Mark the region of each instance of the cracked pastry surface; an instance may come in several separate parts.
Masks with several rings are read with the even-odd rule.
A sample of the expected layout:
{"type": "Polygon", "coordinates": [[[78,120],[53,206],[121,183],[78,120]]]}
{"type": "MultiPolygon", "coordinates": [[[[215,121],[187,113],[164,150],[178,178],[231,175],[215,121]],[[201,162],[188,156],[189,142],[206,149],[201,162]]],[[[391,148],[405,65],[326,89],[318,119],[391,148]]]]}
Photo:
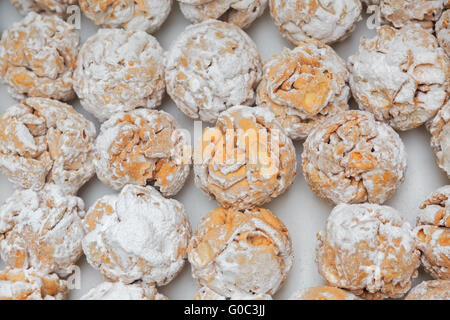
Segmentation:
{"type": "Polygon", "coordinates": [[[167,300],[167,297],[157,292],[157,289],[153,286],[141,283],[125,284],[121,282],[110,282],[106,281],[97,286],[92,289],[86,294],[79,299],[82,300],[167,300]]]}
{"type": "Polygon", "coordinates": [[[178,128],[176,121],[171,115],[163,111],[144,109],[136,109],[129,112],[116,114],[102,124],[99,134],[95,143],[95,154],[94,165],[98,178],[104,183],[117,191],[127,184],[143,185],[152,184],[165,196],[172,196],[178,193],[184,184],[190,170],[190,143],[186,132],[178,128]]]}
{"type": "Polygon", "coordinates": [[[431,145],[435,153],[438,166],[445,172],[450,179],[450,99],[446,104],[437,114],[432,120],[427,123],[427,127],[431,135],[431,145]]]}
{"type": "Polygon", "coordinates": [[[296,48],[292,50],[285,48],[281,53],[274,56],[265,62],[263,78],[258,87],[256,102],[259,106],[269,108],[275,115],[277,119],[292,139],[305,139],[316,125],[322,122],[325,118],[347,110],[350,91],[348,83],[349,79],[349,73],[344,62],[332,48],[316,40],[309,40],[305,42],[300,42],[296,48]]]}
{"type": "Polygon", "coordinates": [[[420,25],[423,28],[432,31],[434,24],[440,17],[444,7],[444,2],[447,0],[379,0],[380,11],[382,19],[397,28],[401,28],[411,23],[420,25]]]}
{"type": "Polygon", "coordinates": [[[408,300],[450,300],[450,280],[432,280],[430,281],[424,281],[412,289],[405,299],[408,300]]]}
{"type": "Polygon", "coordinates": [[[184,16],[193,23],[199,23],[209,19],[220,19],[238,26],[243,29],[249,27],[253,21],[262,15],[267,6],[268,0],[196,0],[192,1],[188,0],[178,0],[180,4],[180,9],[184,16]]]}
{"type": "Polygon", "coordinates": [[[325,43],[332,43],[340,41],[348,37],[355,28],[357,23],[361,18],[362,6],[360,0],[269,0],[271,15],[282,36],[294,44],[313,38],[321,41],[325,43]]]}
{"type": "Polygon", "coordinates": [[[235,293],[230,297],[226,297],[215,292],[209,288],[205,286],[199,289],[198,292],[195,297],[194,300],[228,300],[226,299],[233,300],[272,300],[271,296],[267,294],[245,294],[241,292],[237,292],[235,293]]]}
{"type": "Polygon", "coordinates": [[[104,27],[115,28],[122,27],[128,30],[140,30],[152,33],[158,30],[167,18],[170,12],[173,0],[78,0],[81,9],[84,15],[96,24],[104,27]]]}
{"type": "Polygon", "coordinates": [[[384,123],[376,121],[371,113],[361,111],[347,111],[326,120],[309,135],[304,144],[304,150],[302,156],[303,173],[311,189],[321,197],[333,203],[358,203],[367,202],[380,204],[389,199],[405,178],[407,156],[404,145],[399,136],[391,127],[384,123]]]}
{"type": "Polygon", "coordinates": [[[73,194],[94,175],[94,168],[93,161],[94,155],[93,146],[96,133],[94,125],[73,109],[70,105],[54,100],[43,98],[27,98],[21,103],[9,108],[0,115],[0,171],[17,187],[38,190],[42,188],[46,182],[54,183],[60,186],[66,193],[73,194]]]}
{"type": "Polygon", "coordinates": [[[448,56],[450,55],[450,9],[444,11],[441,17],[438,21],[435,26],[435,30],[438,41],[440,45],[445,51],[448,56]]]}
{"type": "Polygon", "coordinates": [[[78,4],[78,0],[9,0],[17,9],[21,14],[25,15],[31,12],[35,12],[41,14],[46,14],[50,15],[54,14],[63,17],[67,16],[69,6],[78,4]]]}
{"type": "Polygon", "coordinates": [[[219,295],[229,298],[239,295],[273,295],[283,283],[293,263],[293,252],[291,240],[287,229],[281,221],[272,213],[265,209],[259,208],[243,211],[238,211],[231,209],[217,208],[202,218],[190,242],[188,250],[188,257],[191,264],[193,276],[198,282],[200,286],[206,286],[211,290],[219,295]]]}
{"type": "Polygon", "coordinates": [[[371,204],[340,204],[333,209],[327,220],[325,230],[318,234],[318,243],[316,257],[320,273],[328,285],[344,288],[367,299],[398,298],[406,294],[411,286],[412,279],[418,276],[417,268],[420,264],[420,253],[417,249],[411,226],[403,221],[399,213],[391,207],[371,204]]]}
{"type": "Polygon", "coordinates": [[[121,281],[128,284],[138,281],[148,284],[154,284],[160,286],[169,283],[179,272],[185,263],[187,248],[191,232],[189,221],[183,205],[176,200],[164,198],[157,190],[149,186],[145,187],[130,185],[126,185],[118,195],[107,195],[98,200],[88,211],[84,220],[86,235],[82,243],[87,260],[94,268],[99,270],[110,281],[121,281]]]}
{"type": "Polygon", "coordinates": [[[385,121],[397,130],[406,130],[418,127],[433,117],[448,100],[450,75],[449,60],[444,51],[439,47],[435,37],[418,26],[414,25],[409,25],[399,30],[386,26],[378,28],[376,37],[369,39],[362,37],[358,52],[349,58],[350,82],[353,94],[361,109],[372,112],[377,120],[385,121]]]}
{"type": "Polygon", "coordinates": [[[417,218],[417,226],[414,231],[418,248],[422,253],[421,260],[423,265],[427,272],[431,274],[436,279],[450,280],[450,184],[440,188],[427,197],[420,207],[421,210],[417,218]]]}
{"type": "Polygon", "coordinates": [[[8,268],[0,272],[0,300],[63,300],[67,292],[67,285],[66,281],[62,280],[55,274],[46,274],[38,270],[32,269],[14,269],[8,268]]]}
{"type": "Polygon", "coordinates": [[[272,113],[260,107],[235,106],[222,113],[219,117],[215,127],[205,129],[195,151],[194,158],[194,171],[196,185],[208,195],[216,199],[220,206],[241,209],[259,206],[270,201],[286,191],[293,182],[296,174],[296,155],[294,146],[292,142],[282,129],[272,113]]]}
{"type": "Polygon", "coordinates": [[[7,265],[13,268],[34,268],[47,272],[57,272],[62,275],[66,275],[71,266],[76,263],[82,253],[81,242],[84,235],[82,220],[84,216],[84,201],[77,197],[65,194],[57,185],[47,183],[41,191],[28,190],[16,190],[0,207],[0,256],[7,265]]]}
{"type": "Polygon", "coordinates": [[[73,77],[79,46],[79,36],[72,25],[65,22],[56,16],[45,16],[30,12],[23,20],[15,23],[3,33],[0,43],[0,78],[8,88],[8,92],[16,99],[20,100],[28,97],[42,97],[65,101],[75,98],[75,94],[73,90],[73,77]]]}
{"type": "Polygon", "coordinates": [[[290,300],[361,300],[357,296],[348,291],[339,288],[327,286],[317,286],[319,287],[314,287],[303,289],[293,294],[290,298],[290,300]]]}
{"type": "Polygon", "coordinates": [[[154,109],[160,105],[165,92],[164,73],[164,52],[157,39],[143,31],[129,31],[121,29],[100,29],[96,34],[88,39],[81,48],[74,74],[74,88],[83,107],[101,121],[105,121],[114,114],[123,111],[130,111],[139,107],[154,109]]]}
{"type": "Polygon", "coordinates": [[[235,105],[253,105],[255,98],[255,90],[262,76],[261,58],[254,43],[247,34],[235,25],[215,20],[208,20],[202,23],[189,26],[178,37],[172,44],[167,56],[165,72],[167,89],[168,93],[181,111],[191,118],[209,122],[215,122],[220,112],[235,105]]]}

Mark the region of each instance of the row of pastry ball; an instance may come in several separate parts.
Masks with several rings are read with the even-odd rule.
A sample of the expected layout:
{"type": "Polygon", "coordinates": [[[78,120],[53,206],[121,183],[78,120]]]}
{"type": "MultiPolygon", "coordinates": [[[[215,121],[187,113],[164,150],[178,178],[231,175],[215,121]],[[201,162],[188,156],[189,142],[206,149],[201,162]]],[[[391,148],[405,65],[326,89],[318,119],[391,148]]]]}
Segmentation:
{"type": "MultiPolygon", "coordinates": [[[[251,25],[254,20],[262,15],[268,4],[275,24],[283,36],[294,44],[313,38],[320,40],[325,43],[331,43],[343,40],[355,29],[357,23],[361,20],[362,10],[361,1],[357,0],[348,1],[342,0],[335,1],[313,0],[252,0],[248,1],[238,0],[179,0],[180,8],[184,16],[193,23],[197,23],[212,19],[218,19],[234,24],[241,28],[246,28],[251,25]]],[[[101,2],[97,0],[10,0],[23,15],[32,11],[45,14],[55,14],[61,17],[67,17],[69,6],[79,4],[83,13],[97,25],[104,27],[122,27],[128,30],[140,30],[152,33],[159,29],[170,13],[172,1],[158,0],[133,1],[116,3],[119,1],[101,2]]],[[[444,0],[429,1],[423,0],[410,0],[406,1],[390,0],[362,0],[362,2],[377,9],[380,22],[400,28],[410,23],[416,23],[428,30],[432,30],[444,10],[449,7],[448,1],[444,0]]],[[[449,37],[442,33],[442,41],[448,45],[449,37]]],[[[442,26],[442,22],[449,17],[438,22],[436,33],[442,26]]]]}

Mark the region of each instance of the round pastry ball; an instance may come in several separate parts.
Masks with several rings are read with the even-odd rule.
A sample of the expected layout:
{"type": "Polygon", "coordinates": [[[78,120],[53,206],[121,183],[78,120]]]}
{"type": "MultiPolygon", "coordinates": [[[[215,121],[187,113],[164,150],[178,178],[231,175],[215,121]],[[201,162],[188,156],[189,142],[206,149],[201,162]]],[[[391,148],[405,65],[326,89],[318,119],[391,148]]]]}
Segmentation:
{"type": "Polygon", "coordinates": [[[84,235],[82,220],[84,216],[84,203],[82,199],[65,194],[57,185],[47,183],[41,191],[28,190],[16,190],[0,207],[0,256],[7,265],[13,268],[35,268],[47,273],[56,272],[64,276],[70,273],[71,266],[77,262],[82,253],[81,241],[84,235]]]}
{"type": "Polygon", "coordinates": [[[434,24],[439,18],[444,8],[444,3],[449,0],[379,0],[379,6],[382,19],[385,22],[392,24],[395,28],[401,28],[409,24],[418,24],[423,28],[432,31],[434,24]]]}
{"type": "Polygon", "coordinates": [[[127,184],[132,184],[144,186],[150,184],[155,185],[164,196],[173,196],[183,187],[190,170],[190,142],[186,131],[181,130],[173,117],[164,111],[145,109],[136,109],[126,113],[118,113],[102,124],[100,131],[95,143],[95,155],[94,164],[97,176],[103,183],[116,190],[120,190],[127,184]]]}
{"type": "Polygon", "coordinates": [[[164,198],[158,191],[151,187],[126,185],[118,195],[108,195],[101,198],[89,209],[84,220],[86,235],[82,242],[83,250],[89,263],[109,280],[114,281],[120,281],[129,284],[139,281],[160,286],[168,283],[177,275],[184,265],[191,231],[187,215],[182,204],[176,200],[164,198]]]}
{"type": "Polygon", "coordinates": [[[287,229],[281,221],[268,210],[260,208],[243,211],[238,211],[231,209],[218,208],[203,217],[193,235],[188,248],[188,258],[191,265],[193,276],[201,286],[206,286],[214,292],[227,298],[231,298],[237,294],[246,295],[273,295],[279,288],[285,280],[293,262],[293,253],[291,240],[287,229]]]}
{"type": "Polygon", "coordinates": [[[305,42],[300,42],[296,48],[292,50],[286,48],[279,54],[275,55],[265,62],[263,78],[257,89],[257,105],[270,109],[275,115],[277,119],[292,139],[305,139],[312,130],[326,118],[341,112],[348,110],[348,100],[350,95],[349,80],[349,73],[344,62],[332,48],[316,40],[309,40],[305,42]]]}
{"type": "Polygon", "coordinates": [[[215,292],[209,288],[205,286],[200,288],[194,299],[195,300],[272,300],[272,296],[265,294],[249,294],[240,292],[232,293],[234,294],[230,297],[226,297],[215,292]]]}
{"type": "Polygon", "coordinates": [[[0,41],[0,79],[8,88],[9,93],[18,101],[27,97],[39,97],[50,98],[63,101],[68,101],[76,98],[73,89],[73,75],[79,48],[79,36],[72,25],[65,22],[57,16],[44,16],[31,12],[22,20],[13,24],[4,32],[0,41]]]}
{"type": "Polygon", "coordinates": [[[105,121],[113,115],[119,112],[132,110],[141,107],[153,109],[160,106],[165,92],[164,73],[164,52],[157,39],[143,31],[128,31],[120,29],[100,29],[97,33],[88,39],[81,48],[74,74],[74,88],[84,109],[91,113],[101,121],[105,121]]]}
{"type": "Polygon", "coordinates": [[[156,288],[153,286],[141,283],[125,284],[121,282],[110,282],[106,281],[97,286],[92,289],[86,294],[79,299],[82,300],[152,300],[168,300],[164,295],[158,293],[156,288]]]}
{"type": "Polygon", "coordinates": [[[63,300],[67,293],[67,283],[65,280],[61,280],[56,274],[46,274],[46,273],[36,269],[14,269],[8,268],[0,272],[0,300],[63,300]]]}
{"type": "Polygon", "coordinates": [[[17,9],[21,14],[25,15],[31,12],[35,12],[40,14],[55,15],[62,17],[66,17],[68,14],[68,8],[72,5],[76,5],[79,0],[9,0],[17,9]]]}
{"type": "Polygon", "coordinates": [[[424,281],[411,290],[405,299],[408,300],[450,300],[450,280],[433,280],[431,281],[424,281]]]}
{"type": "Polygon", "coordinates": [[[426,271],[432,275],[436,279],[441,279],[450,280],[450,184],[438,189],[427,197],[420,207],[420,212],[417,218],[417,226],[414,231],[418,247],[422,254],[421,259],[426,271]]]}
{"type": "Polygon", "coordinates": [[[94,125],[73,109],[70,105],[54,100],[43,98],[27,98],[21,103],[7,109],[0,116],[0,170],[17,188],[30,188],[37,191],[42,188],[46,182],[54,183],[61,187],[65,193],[74,194],[94,175],[94,141],[96,133],[94,125]]]}
{"type": "Polygon", "coordinates": [[[183,31],[173,43],[168,53],[165,70],[167,92],[181,111],[191,118],[214,123],[218,117],[219,113],[235,105],[253,105],[255,100],[255,90],[261,78],[262,72],[261,58],[254,43],[247,34],[235,25],[215,20],[208,20],[202,23],[189,26],[183,31]]]}
{"type": "Polygon", "coordinates": [[[360,203],[367,202],[381,204],[390,198],[403,181],[405,177],[407,156],[404,145],[399,136],[391,127],[384,123],[376,121],[371,113],[360,111],[346,111],[326,120],[311,132],[305,142],[302,157],[304,175],[311,189],[321,197],[335,204],[344,203],[360,203]]]}
{"type": "Polygon", "coordinates": [[[357,296],[348,291],[334,287],[326,286],[317,286],[319,287],[314,287],[303,289],[293,294],[290,298],[290,300],[361,300],[357,296]]]}
{"type": "Polygon", "coordinates": [[[185,17],[193,23],[199,23],[209,19],[220,19],[238,26],[243,29],[249,27],[253,21],[262,15],[267,6],[268,0],[178,0],[179,2],[181,11],[185,17]]]}
{"type": "Polygon", "coordinates": [[[368,299],[397,298],[401,297],[407,293],[411,286],[412,279],[418,276],[417,268],[420,264],[420,253],[417,249],[411,226],[403,221],[398,212],[391,207],[372,204],[341,204],[333,209],[327,220],[325,230],[318,234],[318,243],[316,257],[320,273],[328,285],[334,286],[349,290],[356,294],[368,299]]]}
{"type": "Polygon", "coordinates": [[[448,100],[450,72],[449,60],[443,49],[439,47],[436,38],[417,25],[408,25],[399,30],[386,26],[378,27],[377,36],[371,39],[362,38],[358,52],[349,58],[350,82],[353,94],[361,109],[372,112],[377,120],[384,121],[399,130],[408,130],[419,126],[431,119],[448,100]]]}
{"type": "Polygon", "coordinates": [[[299,42],[313,38],[321,41],[325,43],[334,43],[343,40],[348,37],[355,28],[357,23],[361,20],[361,16],[362,6],[360,0],[269,0],[271,15],[282,36],[284,37],[295,45],[299,42]]]}
{"type": "Polygon", "coordinates": [[[450,9],[444,11],[441,17],[438,21],[435,26],[435,31],[438,41],[440,45],[444,50],[449,57],[450,53],[450,9]]]}
{"type": "Polygon", "coordinates": [[[260,107],[235,106],[220,114],[215,127],[206,128],[196,146],[194,157],[194,172],[196,185],[209,196],[216,199],[220,206],[230,208],[245,209],[260,206],[270,201],[286,191],[293,182],[296,174],[296,155],[293,143],[285,133],[271,112],[260,107]]]}
{"type": "Polygon", "coordinates": [[[158,30],[167,18],[170,12],[173,0],[110,0],[106,1],[102,0],[78,0],[80,8],[85,16],[99,26],[114,28],[122,27],[128,30],[140,30],[152,33],[158,30]]]}
{"type": "Polygon", "coordinates": [[[437,114],[434,118],[427,123],[427,128],[431,135],[431,145],[436,156],[437,164],[447,175],[450,179],[450,99],[446,104],[437,114]]]}

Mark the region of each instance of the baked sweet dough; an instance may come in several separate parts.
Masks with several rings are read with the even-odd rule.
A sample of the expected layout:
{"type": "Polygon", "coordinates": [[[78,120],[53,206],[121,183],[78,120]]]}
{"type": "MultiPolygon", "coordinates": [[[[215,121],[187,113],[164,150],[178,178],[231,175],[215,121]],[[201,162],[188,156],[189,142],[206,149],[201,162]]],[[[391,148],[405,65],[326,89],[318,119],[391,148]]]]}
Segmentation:
{"type": "Polygon", "coordinates": [[[54,14],[63,17],[68,15],[67,9],[68,11],[69,6],[78,4],[78,0],[9,0],[17,9],[21,14],[25,15],[30,12],[34,12],[42,14],[46,14],[50,15],[54,14]]]}
{"type": "Polygon", "coordinates": [[[88,211],[84,220],[86,235],[82,243],[87,260],[94,268],[100,270],[107,279],[113,281],[121,281],[128,285],[139,280],[146,284],[164,285],[168,283],[178,274],[185,262],[188,243],[191,231],[187,215],[182,204],[176,200],[164,198],[158,191],[151,187],[126,185],[118,195],[107,195],[98,200],[88,211]]]}
{"type": "Polygon", "coordinates": [[[259,107],[235,106],[220,114],[215,127],[205,129],[201,139],[197,144],[194,155],[194,164],[195,182],[205,193],[216,199],[220,206],[242,209],[260,206],[270,201],[286,191],[293,182],[296,174],[296,153],[292,142],[283,130],[271,112],[259,107]]]}
{"type": "Polygon", "coordinates": [[[319,287],[314,287],[303,289],[293,294],[290,298],[290,300],[361,300],[357,296],[348,291],[339,288],[327,286],[317,286],[319,287]]]}
{"type": "Polygon", "coordinates": [[[194,299],[195,300],[272,300],[272,296],[265,294],[246,294],[239,292],[235,293],[230,297],[226,297],[219,294],[215,292],[209,288],[205,286],[200,288],[194,299]]]}
{"type": "Polygon", "coordinates": [[[433,280],[431,281],[424,281],[411,290],[409,294],[407,295],[406,300],[450,300],[450,280],[433,280]]]}
{"type": "Polygon", "coordinates": [[[389,199],[405,178],[407,156],[404,145],[398,134],[386,124],[376,121],[371,113],[360,111],[347,111],[327,119],[312,131],[305,142],[302,156],[303,164],[303,173],[311,189],[321,197],[333,203],[361,203],[366,202],[382,204],[389,199]]]}
{"type": "Polygon", "coordinates": [[[275,55],[265,62],[263,79],[258,86],[256,104],[269,109],[275,114],[277,119],[292,139],[305,139],[311,131],[327,117],[348,110],[348,100],[350,95],[349,74],[344,61],[336,53],[333,49],[317,40],[309,40],[305,42],[299,42],[298,46],[292,50],[286,48],[279,54],[275,55]]]}
{"type": "Polygon", "coordinates": [[[431,145],[436,156],[437,164],[447,175],[450,179],[450,100],[448,100],[446,104],[437,114],[434,118],[427,123],[427,128],[431,135],[431,145]]]}
{"type": "Polygon", "coordinates": [[[167,300],[167,297],[157,292],[157,290],[154,286],[148,285],[141,283],[125,284],[121,282],[108,282],[108,281],[100,284],[92,289],[86,294],[79,299],[82,300],[167,300]]]}
{"type": "Polygon", "coordinates": [[[10,94],[17,100],[21,100],[27,97],[42,97],[65,101],[75,98],[75,94],[73,90],[73,73],[79,49],[79,36],[72,25],[65,22],[57,16],[44,16],[31,12],[22,20],[15,23],[4,32],[0,44],[0,78],[7,87],[10,94]]]}
{"type": "Polygon", "coordinates": [[[81,242],[84,235],[82,219],[85,215],[83,199],[65,194],[57,185],[47,183],[41,191],[28,190],[16,190],[0,207],[0,256],[7,265],[13,268],[34,268],[46,273],[56,272],[63,276],[70,273],[70,269],[78,260],[82,253],[81,242]]]}
{"type": "Polygon", "coordinates": [[[269,211],[265,209],[259,208],[243,211],[238,211],[231,209],[217,208],[202,218],[197,228],[194,232],[188,248],[188,256],[194,278],[198,280],[199,286],[206,286],[214,292],[227,298],[231,298],[237,295],[245,296],[252,295],[273,295],[284,282],[293,263],[293,253],[291,240],[288,231],[282,222],[269,211]]]}
{"type": "Polygon", "coordinates": [[[435,32],[439,43],[442,48],[443,48],[449,57],[450,53],[450,9],[444,11],[441,17],[438,21],[435,26],[435,32]]]}
{"type": "Polygon", "coordinates": [[[344,288],[367,299],[398,298],[406,294],[411,287],[412,279],[417,277],[420,263],[420,253],[416,246],[411,226],[403,221],[398,212],[391,207],[372,204],[359,204],[355,205],[341,204],[333,209],[327,220],[325,230],[318,234],[318,242],[316,258],[320,273],[328,285],[344,288]]]}

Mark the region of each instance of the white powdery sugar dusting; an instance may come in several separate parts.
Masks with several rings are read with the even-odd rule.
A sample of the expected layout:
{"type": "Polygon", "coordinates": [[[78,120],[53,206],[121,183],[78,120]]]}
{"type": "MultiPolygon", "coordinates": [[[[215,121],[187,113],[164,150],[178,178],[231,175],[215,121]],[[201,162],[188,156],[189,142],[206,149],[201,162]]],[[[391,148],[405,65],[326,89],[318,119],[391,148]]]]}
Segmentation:
{"type": "Polygon", "coordinates": [[[86,294],[79,299],[82,300],[168,300],[164,295],[158,293],[155,287],[141,283],[125,284],[119,281],[120,282],[104,282],[92,289],[86,294]]]}
{"type": "Polygon", "coordinates": [[[431,145],[436,156],[436,159],[439,166],[446,173],[449,178],[450,176],[450,100],[448,100],[445,106],[442,107],[442,108],[433,119],[427,122],[427,128],[431,135],[431,145]]]}
{"type": "Polygon", "coordinates": [[[438,43],[435,37],[418,26],[414,25],[409,25],[399,30],[386,26],[380,27],[377,32],[377,36],[371,39],[362,38],[358,53],[349,58],[350,82],[353,94],[361,109],[372,112],[377,120],[385,121],[396,129],[407,130],[420,126],[433,117],[448,100],[449,82],[450,76],[449,60],[442,48],[439,48],[438,43]]]}
{"type": "Polygon", "coordinates": [[[420,264],[420,254],[417,249],[410,224],[404,222],[398,212],[391,207],[372,204],[340,204],[333,209],[327,221],[326,228],[319,236],[319,241],[317,249],[317,260],[320,272],[329,285],[344,288],[368,298],[399,297],[403,296],[410,288],[412,279],[417,276],[417,269],[420,264]]]}
{"type": "Polygon", "coordinates": [[[122,190],[119,195],[107,196],[98,200],[89,210],[84,221],[87,236],[83,239],[83,249],[89,263],[95,268],[100,270],[105,277],[113,281],[123,281],[126,285],[139,280],[147,284],[165,285],[171,281],[178,273],[185,263],[187,247],[191,232],[187,215],[182,205],[176,200],[166,199],[152,187],[146,187],[127,185],[122,190]]]}
{"type": "Polygon", "coordinates": [[[438,22],[436,23],[435,28],[436,35],[440,45],[445,51],[449,56],[450,54],[450,9],[445,11],[444,12],[438,22]]]}
{"type": "Polygon", "coordinates": [[[74,74],[74,88],[83,107],[101,121],[105,121],[115,113],[132,110],[138,107],[155,108],[160,105],[165,92],[164,75],[164,52],[157,39],[143,31],[129,31],[118,29],[100,29],[97,33],[86,41],[81,48],[74,74]]]}
{"type": "Polygon", "coordinates": [[[319,1],[313,0],[269,0],[272,18],[283,36],[294,44],[313,38],[321,41],[325,43],[334,43],[342,40],[348,37],[351,32],[355,29],[357,22],[361,20],[361,16],[362,6],[359,0],[323,0],[319,1]]]}
{"type": "Polygon", "coordinates": [[[22,103],[9,108],[0,116],[0,133],[5,139],[0,139],[0,170],[16,187],[27,188],[38,190],[42,188],[46,182],[52,182],[61,187],[66,193],[73,194],[94,175],[94,169],[93,160],[94,156],[93,145],[96,133],[94,125],[73,109],[70,105],[54,100],[43,98],[26,98],[22,103]]]}
{"type": "Polygon", "coordinates": [[[446,301],[450,300],[450,280],[433,280],[431,281],[424,281],[411,290],[405,300],[446,300],[446,301]]]}
{"type": "Polygon", "coordinates": [[[71,266],[76,263],[82,253],[81,242],[84,235],[82,220],[84,216],[84,203],[80,198],[64,194],[60,187],[53,184],[46,184],[42,191],[24,190],[17,190],[0,208],[0,255],[7,265],[17,268],[35,268],[47,272],[57,272],[62,275],[66,274],[71,266]]]}
{"type": "Polygon", "coordinates": [[[198,291],[197,295],[195,296],[195,300],[228,300],[226,299],[233,300],[272,300],[272,296],[265,294],[246,294],[241,292],[237,292],[235,293],[230,297],[226,297],[215,292],[214,291],[207,287],[201,287],[198,291]]]}
{"type": "Polygon", "coordinates": [[[138,1],[130,0],[120,1],[120,4],[116,1],[90,0],[78,0],[79,4],[83,13],[97,25],[113,28],[123,27],[128,30],[140,30],[152,33],[158,30],[167,18],[171,9],[173,0],[142,0],[138,1]]]}
{"type": "Polygon", "coordinates": [[[262,73],[261,60],[255,44],[246,33],[236,26],[224,22],[213,20],[208,20],[202,23],[189,26],[178,37],[173,43],[167,55],[165,71],[167,91],[179,109],[191,118],[209,122],[215,122],[219,113],[235,105],[252,105],[255,100],[255,90],[261,78],[262,73]]]}
{"type": "Polygon", "coordinates": [[[70,5],[76,5],[78,0],[10,0],[11,2],[17,9],[21,14],[25,15],[32,11],[41,14],[46,14],[50,15],[55,14],[61,17],[65,17],[68,13],[67,10],[70,5]]]}
{"type": "Polygon", "coordinates": [[[250,26],[252,22],[263,14],[267,6],[268,0],[215,0],[201,1],[178,0],[180,3],[180,8],[184,16],[193,23],[198,23],[210,19],[220,19],[236,25],[239,27],[244,29],[250,26]]]}

